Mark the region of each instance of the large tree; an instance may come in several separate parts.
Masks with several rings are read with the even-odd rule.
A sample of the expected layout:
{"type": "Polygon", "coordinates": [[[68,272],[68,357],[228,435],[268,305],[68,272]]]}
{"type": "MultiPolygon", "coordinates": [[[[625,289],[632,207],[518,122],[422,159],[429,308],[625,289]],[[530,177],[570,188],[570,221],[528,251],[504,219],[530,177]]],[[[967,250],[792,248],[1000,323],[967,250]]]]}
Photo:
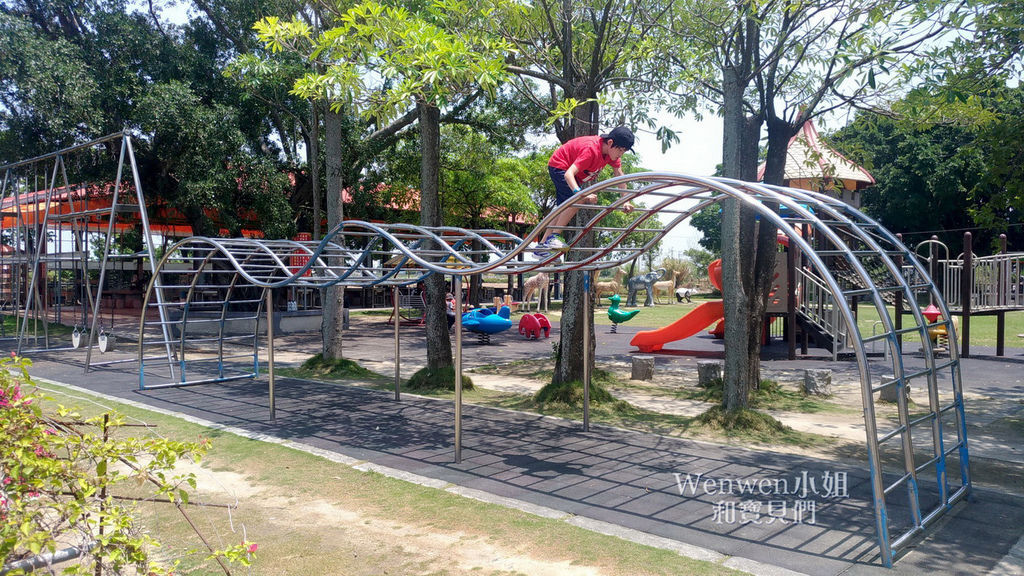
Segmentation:
{"type": "Polygon", "coordinates": [[[905,241],[910,247],[934,235],[951,247],[953,257],[959,252],[964,231],[972,230],[975,247],[995,248],[999,234],[1005,233],[1014,247],[1024,243],[1021,214],[1024,209],[1024,148],[1018,136],[1024,128],[1024,89],[1007,87],[1004,78],[996,77],[977,83],[965,102],[957,106],[945,105],[946,114],[928,114],[929,122],[921,122],[921,110],[903,114],[910,106],[917,107],[921,103],[916,92],[893,104],[890,115],[863,113],[833,136],[834,142],[851,158],[868,168],[878,183],[863,192],[863,208],[891,230],[902,233],[905,241]]]}
{"type": "MultiPolygon", "coordinates": [[[[137,150],[145,192],[150,198],[160,197],[187,215],[196,233],[217,234],[203,209],[212,208],[230,216],[240,201],[238,183],[269,166],[279,171],[279,153],[265,107],[246,98],[243,92],[220,74],[225,55],[235,48],[201,18],[179,26],[161,22],[156,12],[142,13],[127,1],[81,2],[62,0],[54,2],[11,1],[0,6],[0,157],[12,160],[36,155],[130,128],[139,131],[142,140],[137,150]]],[[[266,229],[287,234],[291,222],[289,207],[262,195],[259,200],[250,199],[244,203],[257,209],[266,229]]],[[[280,186],[273,184],[269,187],[253,186],[251,194],[284,194],[280,186]]],[[[242,18],[237,25],[239,33],[252,37],[251,18],[242,18]]],[[[230,232],[237,233],[239,222],[220,221],[230,232]]]]}
{"type": "MultiPolygon", "coordinates": [[[[414,3],[408,8],[365,2],[340,14],[332,28],[313,38],[311,27],[297,18],[287,23],[271,17],[258,24],[262,39],[274,50],[300,47],[323,64],[323,73],[310,73],[295,83],[295,92],[304,97],[328,98],[334,112],[352,111],[369,120],[388,126],[388,136],[393,136],[403,127],[417,119],[421,141],[420,224],[439,227],[443,222],[438,188],[440,131],[443,115],[461,113],[483,95],[493,94],[505,76],[502,60],[508,47],[490,38],[466,33],[480,25],[472,20],[480,14],[459,0],[443,0],[424,7],[414,3]]],[[[434,274],[426,280],[427,369],[436,373],[453,365],[444,306],[444,278],[434,274]]],[[[334,152],[328,140],[328,158],[334,152]]]]}
{"type": "MultiPolygon", "coordinates": [[[[879,80],[888,69],[902,66],[922,44],[939,35],[960,5],[904,0],[838,0],[819,2],[780,0],[728,0],[712,2],[681,2],[671,26],[697,58],[690,60],[677,59],[681,78],[693,85],[723,113],[723,175],[749,181],[757,179],[757,144],[764,126],[768,136],[764,182],[781,184],[788,142],[808,119],[835,109],[886,96],[879,80]]],[[[776,230],[763,219],[759,223],[753,211],[732,200],[723,201],[721,237],[726,325],[725,406],[729,410],[747,407],[749,392],[760,383],[759,353],[763,323],[776,251],[776,230]]]]}
{"type": "MultiPolygon", "coordinates": [[[[675,0],[660,0],[652,2],[611,2],[595,0],[543,0],[529,3],[500,1],[494,3],[501,35],[516,49],[508,56],[507,69],[516,76],[518,92],[548,114],[558,140],[563,143],[578,136],[592,135],[617,124],[654,126],[649,110],[658,102],[661,68],[650,65],[659,45],[655,34],[659,31],[658,20],[672,5],[675,0]]],[[[583,381],[583,313],[584,297],[581,272],[566,273],[560,339],[553,382],[583,381]]],[[[589,342],[594,346],[593,322],[589,322],[591,332],[589,342]]],[[[593,364],[594,353],[587,355],[593,364]]]]}

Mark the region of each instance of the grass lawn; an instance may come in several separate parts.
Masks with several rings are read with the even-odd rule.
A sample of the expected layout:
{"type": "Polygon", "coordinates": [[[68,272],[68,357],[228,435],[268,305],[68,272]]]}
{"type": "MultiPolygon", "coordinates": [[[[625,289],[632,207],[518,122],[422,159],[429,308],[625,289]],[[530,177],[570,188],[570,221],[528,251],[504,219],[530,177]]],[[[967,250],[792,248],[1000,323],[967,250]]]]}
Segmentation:
{"type": "MultiPolygon", "coordinates": [[[[41,339],[44,334],[44,329],[49,329],[49,337],[56,337],[69,336],[73,330],[72,326],[50,322],[45,325],[43,321],[30,318],[25,329],[26,337],[30,338],[37,335],[41,339]]],[[[18,333],[17,318],[12,314],[6,313],[0,316],[0,322],[2,322],[2,333],[10,337],[17,337],[18,333]]],[[[71,318],[70,313],[67,317],[71,318]]]]}
{"type": "MultiPolygon", "coordinates": [[[[186,512],[216,548],[244,540],[258,544],[254,573],[282,575],[333,574],[498,574],[575,575],[594,574],[664,575],[673,574],[714,575],[741,574],[717,564],[685,558],[674,553],[587,531],[562,520],[545,518],[370,472],[364,472],[299,450],[238,436],[169,416],[103,399],[98,401],[155,428],[130,428],[132,434],[153,434],[176,439],[211,438],[212,448],[201,464],[189,467],[197,474],[198,490],[186,512]],[[232,512],[208,504],[237,504],[232,512]]],[[[167,561],[179,557],[175,550],[202,547],[179,512],[168,505],[143,502],[137,506],[145,528],[168,545],[157,553],[167,561]]],[[[84,414],[102,413],[103,408],[75,392],[47,383],[46,392],[62,405],[77,405],[84,414]]],[[[219,574],[217,566],[198,554],[185,559],[175,574],[219,574]]]]}

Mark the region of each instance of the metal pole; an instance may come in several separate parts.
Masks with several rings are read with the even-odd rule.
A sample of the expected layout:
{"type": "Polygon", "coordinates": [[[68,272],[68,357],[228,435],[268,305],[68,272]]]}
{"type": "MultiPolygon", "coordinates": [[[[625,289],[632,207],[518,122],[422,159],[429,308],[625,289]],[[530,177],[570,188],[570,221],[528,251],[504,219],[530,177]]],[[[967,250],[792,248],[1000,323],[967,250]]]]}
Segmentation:
{"type": "Polygon", "coordinates": [[[961,275],[961,302],[962,320],[961,343],[961,358],[970,358],[970,320],[972,304],[973,286],[973,255],[972,236],[971,232],[965,232],[963,244],[963,259],[961,275]]]}
{"type": "MultiPolygon", "coordinates": [[[[1009,273],[1008,262],[1006,258],[1007,244],[1007,239],[1005,234],[1001,234],[999,238],[1000,247],[997,271],[997,305],[1001,308],[1005,308],[1007,304],[1008,284],[1009,273]]],[[[997,331],[996,356],[1000,357],[1004,356],[1005,350],[1005,309],[1002,309],[997,312],[997,331]]]]}
{"type": "MultiPolygon", "coordinates": [[[[153,283],[154,295],[156,299],[162,335],[170,374],[172,379],[174,378],[173,352],[170,344],[171,340],[163,291],[159,277],[156,271],[157,260],[153,239],[153,234],[149,222],[148,213],[130,135],[124,131],[123,136],[136,191],[136,198],[139,205],[139,213],[145,239],[145,248],[151,273],[156,279],[153,283]]],[[[139,323],[144,326],[146,314],[146,307],[142,307],[141,312],[142,322],[139,323]]],[[[142,340],[140,331],[139,345],[141,357],[142,340]]]]}
{"type": "Polygon", "coordinates": [[[393,286],[393,308],[394,330],[394,351],[395,363],[394,384],[395,400],[400,401],[400,323],[399,286],[393,286]]]}
{"type": "Polygon", "coordinates": [[[460,464],[462,459],[461,450],[462,425],[461,421],[462,411],[462,338],[462,299],[461,276],[455,274],[454,279],[456,318],[454,326],[455,334],[455,356],[454,360],[455,370],[455,463],[460,464]]]}
{"type": "MultiPolygon", "coordinates": [[[[84,372],[88,373],[92,356],[93,342],[97,335],[96,331],[102,306],[102,296],[105,288],[107,268],[115,225],[121,187],[121,181],[124,165],[124,160],[127,153],[128,139],[122,138],[119,158],[107,227],[107,231],[104,241],[103,255],[101,259],[99,276],[95,298],[92,307],[93,316],[89,333],[89,341],[87,349],[84,372]]],[[[111,321],[111,330],[113,330],[113,315],[111,321]]],[[[111,302],[111,308],[112,316],[114,307],[111,302]]]]}
{"type": "Polygon", "coordinates": [[[590,385],[591,381],[590,336],[590,281],[591,271],[583,271],[583,290],[582,294],[583,302],[583,417],[583,431],[589,432],[590,385]]]}
{"type": "Polygon", "coordinates": [[[275,384],[274,359],[274,336],[273,289],[265,289],[266,296],[267,348],[269,383],[269,406],[271,423],[276,423],[275,384]]]}
{"type": "MultiPolygon", "coordinates": [[[[894,319],[895,323],[894,328],[897,334],[895,338],[895,354],[897,358],[901,357],[902,353],[903,335],[901,331],[903,324],[903,291],[897,290],[894,295],[894,319]]],[[[898,255],[894,261],[899,270],[903,270],[904,261],[902,255],[898,255]]],[[[903,241],[901,234],[895,234],[901,245],[903,241]]]]}
{"type": "Polygon", "coordinates": [[[789,360],[796,360],[796,354],[797,312],[796,289],[798,280],[797,275],[798,248],[795,242],[790,242],[786,250],[787,258],[787,309],[785,322],[787,327],[786,336],[789,360]]]}

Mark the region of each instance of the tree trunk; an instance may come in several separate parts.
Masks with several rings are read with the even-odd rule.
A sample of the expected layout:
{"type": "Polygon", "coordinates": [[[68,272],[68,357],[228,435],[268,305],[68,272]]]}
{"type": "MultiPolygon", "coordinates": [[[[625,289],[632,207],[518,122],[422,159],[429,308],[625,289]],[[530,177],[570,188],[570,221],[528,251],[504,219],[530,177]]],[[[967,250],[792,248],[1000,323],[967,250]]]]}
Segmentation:
{"type": "MultiPolygon", "coordinates": [[[[418,104],[421,142],[421,226],[442,226],[443,222],[439,193],[440,137],[440,111],[436,106],[422,102],[418,104]]],[[[426,278],[425,313],[428,369],[434,371],[453,366],[452,348],[448,332],[445,298],[446,288],[444,275],[432,274],[426,278]]]]}
{"type": "Polygon", "coordinates": [[[309,169],[312,189],[312,239],[321,240],[321,218],[320,171],[320,126],[319,102],[314,98],[311,102],[311,130],[310,145],[308,151],[309,155],[307,163],[309,169]]]}
{"type": "MultiPolygon", "coordinates": [[[[760,367],[759,358],[762,339],[764,313],[774,264],[775,242],[773,226],[760,226],[753,210],[744,206],[742,202],[731,199],[723,203],[722,222],[722,274],[725,326],[725,357],[723,377],[725,383],[724,406],[727,410],[743,409],[749,405],[749,395],[760,383],[760,367]]],[[[723,166],[725,176],[755,182],[757,169],[757,149],[762,121],[760,116],[744,115],[744,75],[740,67],[725,67],[723,71],[724,113],[723,166]]]]}
{"type": "MultiPolygon", "coordinates": [[[[757,297],[752,299],[748,325],[749,331],[747,345],[749,361],[747,382],[751,389],[756,388],[760,382],[759,362],[760,350],[764,340],[765,324],[763,320],[773,279],[777,250],[777,228],[762,218],[757,228],[757,244],[750,267],[753,271],[752,284],[755,288],[757,297]]],[[[781,185],[784,180],[784,173],[789,141],[797,131],[788,122],[774,117],[769,113],[767,118],[768,146],[765,172],[762,180],[767,184],[781,185]]],[[[778,210],[777,204],[773,209],[778,210]]]]}
{"type": "MultiPolygon", "coordinates": [[[[560,325],[560,337],[557,350],[553,379],[554,383],[582,381],[584,376],[584,356],[583,352],[584,332],[583,309],[586,298],[590,298],[589,309],[590,319],[589,324],[589,361],[592,374],[595,362],[596,342],[593,314],[595,294],[593,290],[583,291],[583,271],[571,271],[563,274],[563,300],[562,305],[563,313],[560,325]]],[[[592,246],[594,234],[590,233],[581,239],[580,246],[592,246]]],[[[572,224],[577,226],[582,215],[577,215],[572,224]]]]}
{"type": "MultiPolygon", "coordinates": [[[[324,117],[325,126],[327,211],[328,219],[328,228],[332,230],[343,221],[343,208],[342,191],[344,186],[343,177],[344,173],[342,143],[343,119],[341,114],[328,109],[324,117]]],[[[344,288],[333,286],[323,290],[322,299],[323,303],[322,326],[323,347],[322,351],[324,359],[339,359],[343,357],[343,306],[344,288]]],[[[341,266],[342,262],[329,262],[333,266],[341,266]]]]}
{"type": "MultiPolygon", "coordinates": [[[[583,297],[592,297],[592,294],[583,295],[582,280],[582,273],[574,271],[563,274],[562,317],[560,324],[560,337],[554,371],[553,382],[561,382],[582,381],[584,372],[583,337],[583,297]]],[[[598,133],[598,126],[592,119],[593,110],[581,107],[575,112],[581,117],[574,117],[571,138],[598,133]]],[[[591,349],[589,356],[591,372],[595,362],[595,332],[593,318],[593,300],[589,308],[591,316],[589,326],[591,349]]],[[[593,234],[587,234],[579,243],[579,247],[588,247],[593,245],[593,234]]],[[[578,213],[570,225],[579,226],[584,215],[578,213]]]]}
{"type": "MultiPolygon", "coordinates": [[[[744,408],[748,405],[747,387],[741,384],[746,381],[749,371],[749,354],[745,347],[735,345],[747,341],[747,311],[749,307],[749,300],[745,285],[742,280],[743,254],[741,239],[741,202],[731,198],[722,203],[722,228],[721,232],[723,301],[725,325],[725,357],[723,369],[724,391],[724,407],[729,410],[744,408]]],[[[723,173],[726,177],[740,179],[743,172],[743,137],[744,133],[743,88],[739,70],[726,66],[723,70],[723,173]]]]}

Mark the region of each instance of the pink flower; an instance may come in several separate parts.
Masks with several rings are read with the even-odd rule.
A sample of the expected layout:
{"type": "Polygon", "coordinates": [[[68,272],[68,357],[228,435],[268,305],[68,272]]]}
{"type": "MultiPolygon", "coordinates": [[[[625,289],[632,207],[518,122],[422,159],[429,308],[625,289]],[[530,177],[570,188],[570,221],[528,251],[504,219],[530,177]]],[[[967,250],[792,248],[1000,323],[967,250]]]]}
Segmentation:
{"type": "Polygon", "coordinates": [[[11,358],[17,358],[17,356],[16,352],[12,350],[10,353],[11,358]]]}
{"type": "Polygon", "coordinates": [[[247,553],[252,554],[256,552],[259,546],[255,543],[251,543],[247,548],[247,553]]]}
{"type": "Polygon", "coordinates": [[[49,435],[56,435],[57,431],[52,428],[47,428],[44,430],[44,434],[49,435]]]}
{"type": "Polygon", "coordinates": [[[8,485],[11,484],[12,480],[10,477],[4,477],[3,479],[3,483],[4,485],[8,485]]]}

